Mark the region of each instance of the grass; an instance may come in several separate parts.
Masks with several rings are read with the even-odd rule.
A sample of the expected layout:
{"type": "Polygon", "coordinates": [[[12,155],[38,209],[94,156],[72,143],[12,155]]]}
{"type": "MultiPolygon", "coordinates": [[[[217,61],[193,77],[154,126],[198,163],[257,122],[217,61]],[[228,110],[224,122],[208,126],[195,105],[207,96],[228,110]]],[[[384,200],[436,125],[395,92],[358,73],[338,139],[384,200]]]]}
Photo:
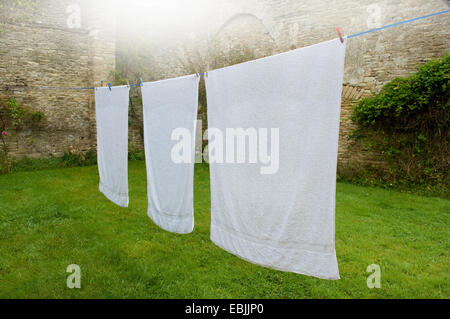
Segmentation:
{"type": "Polygon", "coordinates": [[[329,281],[267,269],[241,260],[215,246],[209,239],[210,203],[208,166],[197,164],[195,175],[195,231],[188,235],[177,235],[160,230],[146,215],[147,205],[145,163],[133,160],[129,164],[130,208],[124,209],[112,204],[99,193],[97,167],[93,166],[16,173],[0,176],[0,298],[450,298],[449,276],[450,200],[428,197],[342,183],[337,186],[336,221],[336,245],[341,276],[341,280],[329,281]],[[81,289],[68,289],[66,267],[71,264],[78,264],[82,270],[81,289]],[[369,289],[366,284],[368,274],[365,269],[371,264],[379,264],[381,268],[381,289],[369,289]]]}

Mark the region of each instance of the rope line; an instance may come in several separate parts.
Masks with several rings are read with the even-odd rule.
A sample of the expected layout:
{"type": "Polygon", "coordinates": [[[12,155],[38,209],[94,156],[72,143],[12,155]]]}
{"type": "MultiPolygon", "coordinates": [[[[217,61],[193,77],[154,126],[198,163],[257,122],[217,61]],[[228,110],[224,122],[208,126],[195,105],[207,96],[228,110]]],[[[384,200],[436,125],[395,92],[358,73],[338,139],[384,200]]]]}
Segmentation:
{"type": "Polygon", "coordinates": [[[450,12],[450,10],[445,10],[447,11],[443,11],[423,16],[403,21],[376,28],[362,32],[354,34],[348,36],[348,39],[352,38],[366,34],[374,32],[393,27],[412,22],[420,20],[439,15],[444,14],[450,12]]]}

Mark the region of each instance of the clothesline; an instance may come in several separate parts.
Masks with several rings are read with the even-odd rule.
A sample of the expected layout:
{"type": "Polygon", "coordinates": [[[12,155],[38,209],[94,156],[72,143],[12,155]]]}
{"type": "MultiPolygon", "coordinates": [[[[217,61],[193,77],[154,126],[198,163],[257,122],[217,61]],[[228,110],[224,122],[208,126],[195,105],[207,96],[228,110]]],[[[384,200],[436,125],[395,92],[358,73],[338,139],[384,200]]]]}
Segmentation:
{"type": "Polygon", "coordinates": [[[348,36],[348,39],[363,35],[365,34],[374,32],[393,27],[412,22],[420,20],[439,15],[444,14],[450,12],[450,10],[446,10],[444,11],[443,11],[427,15],[399,22],[376,28],[348,36]]]}
{"type": "MultiPolygon", "coordinates": [[[[205,77],[208,107],[208,153],[201,157],[210,164],[210,239],[216,246],[248,262],[274,269],[331,280],[340,279],[335,246],[335,202],[341,98],[346,46],[335,39],[277,55],[265,60],[259,59],[216,70],[205,77]],[[307,90],[284,89],[293,83],[307,90]],[[291,67],[292,72],[276,73],[291,67]],[[312,72],[300,72],[307,69],[312,72]]],[[[188,234],[193,232],[195,225],[194,193],[195,143],[200,78],[197,74],[146,83],[141,89],[147,180],[147,215],[156,226],[171,233],[188,234]]],[[[106,87],[95,89],[95,105],[99,182],[99,189],[111,202],[123,207],[129,207],[128,146],[130,129],[128,123],[130,89],[125,86],[117,86],[111,91],[106,87]]]]}
{"type": "MultiPolygon", "coordinates": [[[[349,39],[364,35],[370,33],[375,32],[408,23],[432,17],[450,12],[450,10],[446,10],[444,11],[438,12],[415,18],[406,20],[391,24],[376,28],[361,32],[357,33],[347,36],[347,39],[349,39]]],[[[64,87],[42,86],[37,87],[22,85],[14,85],[10,86],[5,86],[7,91],[13,88],[19,88],[23,89],[24,88],[28,89],[57,90],[95,90],[95,87],[64,87]]],[[[139,83],[128,85],[130,87],[141,87],[143,84],[142,78],[139,83]]],[[[207,72],[197,73],[199,75],[204,75],[208,73],[207,72]]],[[[107,85],[111,88],[110,83],[107,85]]]]}

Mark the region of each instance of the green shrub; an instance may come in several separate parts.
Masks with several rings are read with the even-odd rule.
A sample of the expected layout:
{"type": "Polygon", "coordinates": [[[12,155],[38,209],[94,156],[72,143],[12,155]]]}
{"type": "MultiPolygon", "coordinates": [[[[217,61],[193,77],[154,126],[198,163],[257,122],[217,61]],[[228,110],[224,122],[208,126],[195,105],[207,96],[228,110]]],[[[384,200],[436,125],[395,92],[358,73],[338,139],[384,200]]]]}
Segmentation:
{"type": "Polygon", "coordinates": [[[76,167],[87,166],[96,165],[97,163],[97,158],[96,153],[92,152],[80,153],[75,153],[66,151],[64,154],[60,159],[62,165],[60,166],[65,167],[76,167]]]}
{"type": "Polygon", "coordinates": [[[40,158],[34,159],[25,157],[19,160],[11,160],[10,172],[29,171],[35,171],[39,170],[60,168],[77,167],[96,165],[97,161],[96,153],[92,152],[80,153],[75,153],[68,151],[63,155],[59,157],[51,156],[47,158],[40,158]]]}
{"type": "Polygon", "coordinates": [[[145,159],[145,154],[144,150],[141,150],[136,148],[132,146],[129,147],[128,159],[131,161],[144,161],[145,159]]]}
{"type": "Polygon", "coordinates": [[[380,93],[372,97],[361,100],[355,107],[353,119],[359,124],[365,127],[383,128],[384,130],[393,131],[424,132],[428,129],[435,131],[449,126],[449,101],[450,89],[449,85],[450,73],[450,53],[441,59],[434,60],[427,63],[420,67],[418,73],[406,78],[398,78],[387,84],[383,87],[380,93]]]}
{"type": "Polygon", "coordinates": [[[385,85],[380,92],[372,97],[363,99],[354,107],[352,119],[358,126],[353,137],[368,144],[372,150],[381,153],[389,165],[389,180],[420,184],[442,185],[448,188],[449,176],[449,142],[450,134],[449,130],[450,110],[449,98],[450,94],[450,54],[446,54],[443,58],[431,61],[421,66],[415,74],[405,78],[398,78],[385,85]]]}
{"type": "MultiPolygon", "coordinates": [[[[78,167],[97,165],[97,153],[91,151],[83,153],[79,152],[66,151],[63,155],[58,157],[52,156],[45,158],[30,158],[26,157],[17,160],[9,159],[6,161],[0,161],[0,174],[4,174],[12,172],[29,171],[35,171],[40,170],[61,168],[78,167]]],[[[131,147],[128,155],[129,161],[141,161],[145,160],[145,156],[144,151],[131,147]]],[[[0,154],[0,160],[2,155],[0,154]]]]}

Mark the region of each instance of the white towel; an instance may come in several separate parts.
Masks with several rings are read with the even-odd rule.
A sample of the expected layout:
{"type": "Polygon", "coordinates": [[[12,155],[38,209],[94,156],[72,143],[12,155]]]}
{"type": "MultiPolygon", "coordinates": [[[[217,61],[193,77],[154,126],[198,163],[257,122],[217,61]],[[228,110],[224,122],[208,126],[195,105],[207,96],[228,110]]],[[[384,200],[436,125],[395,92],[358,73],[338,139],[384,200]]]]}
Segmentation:
{"type": "Polygon", "coordinates": [[[107,88],[96,88],[95,93],[96,110],[98,166],[100,178],[100,191],[110,200],[120,206],[127,208],[129,203],[128,188],[128,117],[129,95],[129,87],[124,86],[113,87],[111,91],[107,88]]]}
{"type": "MultiPolygon", "coordinates": [[[[211,183],[211,238],[214,243],[231,253],[253,263],[280,270],[303,274],[325,279],[339,279],[334,237],[335,233],[335,194],[340,108],[346,44],[336,39],[308,47],[209,72],[206,80],[209,128],[221,130],[225,138],[226,128],[262,129],[257,139],[264,137],[264,129],[268,129],[269,156],[273,150],[271,161],[260,154],[257,164],[250,163],[248,157],[245,163],[221,163],[220,152],[214,151],[216,159],[214,164],[212,149],[220,148],[220,143],[209,148],[211,183]],[[277,140],[277,127],[279,131],[279,168],[277,164],[276,142],[271,142],[272,135],[277,140]]],[[[265,149],[260,146],[259,151],[265,154],[265,149]]],[[[223,145],[230,144],[228,139],[223,145]]],[[[221,134],[214,134],[215,139],[221,134]]]]}
{"type": "Polygon", "coordinates": [[[189,233],[193,231],[194,224],[193,205],[193,182],[195,151],[195,135],[198,104],[198,94],[199,78],[194,75],[167,80],[145,83],[142,89],[144,112],[144,139],[146,159],[148,186],[148,216],[159,226],[165,230],[176,233],[189,233]]]}

